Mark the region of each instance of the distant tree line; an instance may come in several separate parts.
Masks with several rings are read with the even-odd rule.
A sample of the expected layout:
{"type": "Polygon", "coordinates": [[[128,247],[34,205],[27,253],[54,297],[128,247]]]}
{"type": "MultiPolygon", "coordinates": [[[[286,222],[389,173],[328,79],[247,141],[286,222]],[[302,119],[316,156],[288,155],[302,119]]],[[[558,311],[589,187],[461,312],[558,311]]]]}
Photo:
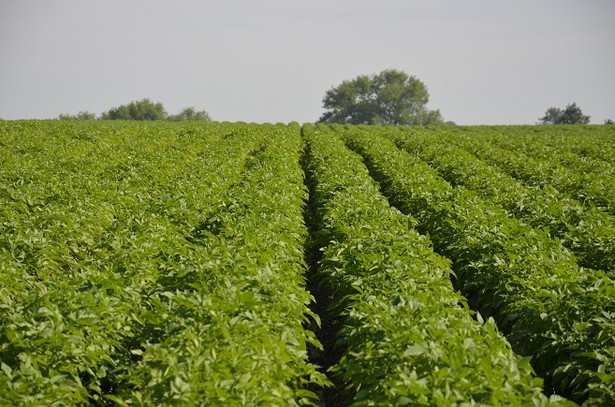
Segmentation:
{"type": "MultiPolygon", "coordinates": [[[[132,101],[127,104],[112,108],[102,114],[98,119],[105,120],[125,120],[148,121],[170,121],[174,122],[185,121],[199,121],[206,122],[211,121],[210,115],[204,110],[197,110],[193,107],[187,107],[176,114],[168,114],[165,109],[162,103],[158,102],[155,103],[146,98],[138,101],[132,101]]],[[[96,114],[86,111],[81,111],[75,115],[65,114],[60,114],[57,119],[64,120],[97,120],[96,114]]]]}
{"type": "MultiPolygon", "coordinates": [[[[439,110],[430,110],[425,107],[430,97],[426,87],[420,80],[401,71],[393,70],[386,70],[378,74],[370,76],[359,76],[349,81],[344,81],[338,86],[327,91],[323,100],[323,106],[326,110],[318,121],[325,123],[371,124],[388,125],[412,125],[455,124],[443,120],[439,110]]],[[[112,108],[105,112],[99,117],[89,111],[81,111],[76,114],[59,114],[58,120],[125,120],[148,121],[168,121],[172,122],[189,121],[209,122],[211,118],[206,110],[198,110],[194,107],[187,107],[176,114],[168,114],[162,103],[145,98],[112,108]]],[[[538,119],[540,124],[589,124],[590,116],[584,114],[575,102],[563,108],[551,107],[547,109],[544,116],[538,119]]],[[[604,124],[615,124],[611,119],[606,119],[604,124]]]]}
{"type": "Polygon", "coordinates": [[[565,109],[554,107],[548,108],[544,116],[539,119],[541,124],[588,124],[590,121],[590,116],[584,115],[580,107],[575,104],[577,103],[567,104],[565,109]]]}
{"type": "MultiPolygon", "coordinates": [[[[567,105],[564,109],[553,107],[547,109],[544,116],[539,119],[539,123],[548,125],[551,124],[590,124],[590,116],[583,114],[582,109],[574,103],[567,105]]],[[[608,118],[604,120],[604,124],[611,125],[615,124],[613,120],[608,118]]]]}
{"type": "Polygon", "coordinates": [[[59,120],[95,120],[97,116],[93,113],[86,111],[81,111],[74,115],[68,114],[60,114],[58,117],[59,120]]]}
{"type": "MultiPolygon", "coordinates": [[[[456,124],[449,121],[445,122],[439,110],[428,109],[429,93],[425,84],[416,77],[395,69],[389,69],[373,75],[360,75],[350,80],[344,80],[341,84],[326,91],[322,103],[325,110],[318,122],[323,123],[333,123],[375,125],[413,125],[456,124]]],[[[583,114],[581,109],[575,102],[563,108],[553,107],[548,108],[543,117],[539,118],[539,124],[588,124],[591,116],[583,114]]],[[[606,119],[604,124],[615,124],[611,119],[606,119]]]]}

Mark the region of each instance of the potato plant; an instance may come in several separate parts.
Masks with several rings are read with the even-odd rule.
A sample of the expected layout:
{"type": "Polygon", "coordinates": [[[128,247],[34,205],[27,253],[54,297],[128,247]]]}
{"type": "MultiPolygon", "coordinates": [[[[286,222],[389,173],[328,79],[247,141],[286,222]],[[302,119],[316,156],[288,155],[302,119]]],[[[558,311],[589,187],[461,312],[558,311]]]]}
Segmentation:
{"type": "Polygon", "coordinates": [[[486,316],[493,316],[501,330],[506,334],[514,349],[522,355],[532,357],[532,364],[538,374],[545,378],[548,388],[567,397],[597,405],[615,400],[615,361],[613,351],[615,343],[615,283],[601,271],[580,268],[571,252],[541,229],[534,229],[507,215],[504,210],[485,201],[469,190],[459,187],[455,188],[439,176],[437,172],[417,157],[400,150],[388,139],[352,129],[339,129],[349,146],[363,156],[375,178],[379,180],[385,193],[397,207],[418,220],[417,229],[430,236],[436,250],[452,260],[457,282],[464,294],[472,299],[473,306],[486,316]]]}

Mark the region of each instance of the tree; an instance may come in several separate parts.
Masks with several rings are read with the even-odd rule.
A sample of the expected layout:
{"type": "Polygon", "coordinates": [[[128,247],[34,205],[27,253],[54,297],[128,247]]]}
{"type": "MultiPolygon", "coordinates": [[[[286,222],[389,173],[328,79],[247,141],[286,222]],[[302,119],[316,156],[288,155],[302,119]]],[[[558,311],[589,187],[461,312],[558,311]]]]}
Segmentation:
{"type": "Polygon", "coordinates": [[[580,107],[575,104],[577,103],[567,104],[565,109],[553,107],[548,108],[545,114],[545,116],[539,119],[543,124],[588,124],[590,120],[590,116],[584,115],[580,107]]]}
{"type": "Polygon", "coordinates": [[[200,121],[207,122],[212,120],[209,115],[205,110],[200,111],[196,111],[195,107],[188,107],[183,109],[180,113],[173,115],[169,115],[167,118],[168,121],[172,121],[176,122],[181,121],[200,121]]]}
{"type": "Polygon", "coordinates": [[[147,121],[164,120],[167,114],[161,102],[155,103],[146,98],[139,101],[133,101],[126,105],[122,105],[118,107],[110,109],[108,112],[103,113],[101,118],[107,120],[136,120],[147,121]]]}
{"type": "Polygon", "coordinates": [[[545,116],[539,119],[542,123],[543,124],[556,124],[560,123],[563,113],[562,109],[554,107],[549,107],[545,113],[545,116]]]}
{"type": "Polygon", "coordinates": [[[59,120],[95,120],[97,116],[93,113],[85,111],[79,111],[76,115],[64,114],[60,114],[58,117],[59,120]]]}
{"type": "Polygon", "coordinates": [[[422,81],[401,71],[391,69],[371,76],[361,75],[349,81],[344,81],[338,86],[327,91],[323,100],[323,106],[326,110],[318,121],[325,123],[372,124],[391,125],[438,124],[444,122],[438,109],[433,111],[426,108],[429,98],[429,94],[427,88],[422,81]]]}

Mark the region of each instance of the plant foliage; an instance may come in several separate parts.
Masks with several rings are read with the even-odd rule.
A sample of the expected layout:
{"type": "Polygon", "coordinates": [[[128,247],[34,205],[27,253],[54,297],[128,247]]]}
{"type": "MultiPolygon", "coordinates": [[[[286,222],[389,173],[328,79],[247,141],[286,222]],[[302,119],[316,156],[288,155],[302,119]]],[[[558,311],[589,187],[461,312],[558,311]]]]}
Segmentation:
{"type": "MultiPolygon", "coordinates": [[[[327,285],[333,296],[332,311],[341,314],[343,325],[338,335],[337,343],[343,350],[341,361],[331,369],[346,385],[346,390],[353,405],[453,405],[457,404],[514,405],[546,405],[549,401],[541,394],[540,381],[534,377],[527,361],[513,354],[508,344],[497,331],[491,319],[484,323],[479,315],[474,319],[463,298],[454,290],[450,280],[450,262],[434,253],[427,238],[418,234],[411,226],[415,221],[407,218],[389,204],[369,175],[359,156],[349,151],[331,131],[324,127],[311,128],[306,126],[304,132],[308,147],[308,173],[313,183],[312,192],[320,228],[317,233],[322,245],[323,255],[318,272],[322,284],[327,285]]],[[[555,397],[550,402],[557,404],[563,401],[555,397]]]]}
{"type": "Polygon", "coordinates": [[[369,76],[361,75],[352,80],[344,81],[338,86],[327,91],[323,100],[323,106],[326,110],[319,121],[325,123],[377,124],[386,125],[419,125],[444,123],[439,110],[431,111],[426,108],[429,98],[429,94],[427,88],[422,81],[401,71],[390,69],[375,75],[369,76]]]}
{"type": "Polygon", "coordinates": [[[575,104],[577,103],[567,104],[565,109],[555,107],[551,107],[546,111],[544,116],[539,119],[542,124],[588,124],[590,120],[590,116],[584,115],[580,107],[575,104]]]}
{"type": "MultiPolygon", "coordinates": [[[[324,388],[338,385],[347,403],[357,405],[575,405],[560,395],[589,406],[615,404],[615,288],[614,277],[615,155],[613,126],[409,127],[223,123],[196,121],[140,123],[124,121],[0,121],[0,405],[319,405],[324,388]],[[313,330],[324,316],[315,314],[313,287],[320,288],[330,301],[326,318],[337,323],[334,349],[322,346],[313,330]],[[317,352],[341,356],[326,374],[310,357],[317,352]],[[321,259],[308,269],[306,261],[314,244],[320,249],[321,259]]],[[[185,119],[200,112],[186,111],[185,119]]]]}
{"type": "Polygon", "coordinates": [[[349,146],[363,156],[375,177],[382,183],[385,193],[398,208],[418,219],[418,230],[430,235],[436,250],[452,260],[458,283],[466,296],[474,299],[474,305],[484,315],[493,317],[516,351],[532,358],[532,364],[538,374],[545,378],[548,388],[567,397],[597,405],[614,402],[615,398],[615,361],[613,351],[615,344],[615,301],[615,283],[602,272],[578,267],[574,256],[556,240],[552,239],[546,231],[532,228],[507,215],[503,209],[481,199],[474,193],[463,188],[454,188],[418,157],[397,149],[392,142],[369,131],[364,132],[351,129],[341,132],[349,146]]]}

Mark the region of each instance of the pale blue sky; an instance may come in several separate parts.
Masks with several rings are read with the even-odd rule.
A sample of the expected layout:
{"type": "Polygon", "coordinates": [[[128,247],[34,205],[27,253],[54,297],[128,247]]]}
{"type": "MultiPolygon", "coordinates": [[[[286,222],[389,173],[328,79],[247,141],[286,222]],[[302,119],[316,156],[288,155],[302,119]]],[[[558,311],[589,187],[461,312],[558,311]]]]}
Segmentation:
{"type": "Polygon", "coordinates": [[[445,119],[462,124],[508,124],[535,123],[548,107],[576,102],[595,124],[615,116],[615,0],[316,0],[306,1],[284,0],[143,0],[0,0],[0,119],[49,118],[85,110],[99,114],[112,107],[145,97],[162,102],[171,114],[188,105],[207,110],[215,120],[266,122],[315,121],[321,116],[323,93],[343,80],[389,68],[400,69],[423,80],[431,93],[430,107],[440,109],[445,119]]]}

